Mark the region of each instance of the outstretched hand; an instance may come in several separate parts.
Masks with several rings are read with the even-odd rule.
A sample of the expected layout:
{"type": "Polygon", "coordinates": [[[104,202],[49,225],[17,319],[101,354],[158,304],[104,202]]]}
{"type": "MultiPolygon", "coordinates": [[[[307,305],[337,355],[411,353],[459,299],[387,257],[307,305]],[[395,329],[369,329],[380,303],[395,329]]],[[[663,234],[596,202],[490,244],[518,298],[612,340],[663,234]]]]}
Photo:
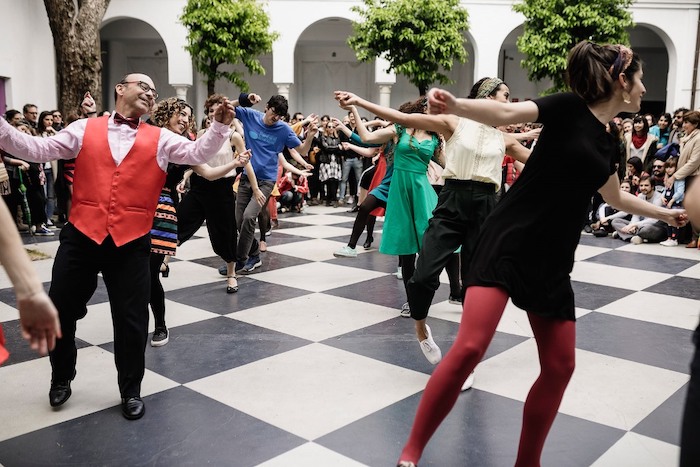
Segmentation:
{"type": "Polygon", "coordinates": [[[84,97],[80,105],[80,108],[83,115],[96,115],[96,102],[89,91],[84,94],[84,97]]]}
{"type": "Polygon", "coordinates": [[[215,120],[228,126],[232,123],[235,116],[235,108],[230,100],[226,99],[222,104],[218,106],[214,114],[214,118],[215,120]]]}
{"type": "Polygon", "coordinates": [[[238,162],[240,167],[244,166],[249,162],[252,153],[250,149],[246,149],[245,151],[239,154],[238,153],[237,160],[238,162]]]}
{"type": "Polygon", "coordinates": [[[20,314],[20,321],[23,338],[29,342],[31,348],[36,351],[41,355],[45,355],[55,347],[56,338],[62,337],[59,319],[57,311],[54,305],[46,293],[43,290],[34,294],[27,298],[19,299],[17,303],[20,314]]]}
{"type": "Polygon", "coordinates": [[[688,216],[684,209],[669,209],[664,219],[660,219],[668,224],[677,227],[681,227],[685,226],[688,222],[688,216]]]}
{"type": "Polygon", "coordinates": [[[354,105],[359,105],[360,99],[358,96],[350,92],[344,91],[335,91],[334,94],[335,99],[338,101],[340,107],[347,110],[354,105]]]}
{"type": "Polygon", "coordinates": [[[433,88],[427,93],[428,105],[428,114],[437,114],[454,113],[457,101],[454,95],[445,90],[437,88],[433,88]]]}

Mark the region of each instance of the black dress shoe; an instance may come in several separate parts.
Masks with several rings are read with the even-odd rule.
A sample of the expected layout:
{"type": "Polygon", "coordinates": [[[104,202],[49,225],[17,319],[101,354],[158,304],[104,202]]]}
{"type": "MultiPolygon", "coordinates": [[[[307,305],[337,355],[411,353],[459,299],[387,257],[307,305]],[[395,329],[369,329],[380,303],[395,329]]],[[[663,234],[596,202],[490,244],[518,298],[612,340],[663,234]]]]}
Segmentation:
{"type": "Polygon", "coordinates": [[[373,237],[367,237],[367,238],[364,244],[363,243],[363,247],[365,250],[369,250],[370,249],[373,242],[373,237]]]}
{"type": "Polygon", "coordinates": [[[140,397],[131,397],[122,399],[122,412],[123,416],[127,419],[132,420],[140,419],[145,413],[145,406],[143,402],[140,397]]]}
{"type": "Polygon", "coordinates": [[[50,387],[49,396],[49,400],[51,407],[56,407],[60,406],[66,402],[70,397],[72,393],[70,385],[72,381],[68,380],[66,381],[60,381],[52,382],[50,387]]]}

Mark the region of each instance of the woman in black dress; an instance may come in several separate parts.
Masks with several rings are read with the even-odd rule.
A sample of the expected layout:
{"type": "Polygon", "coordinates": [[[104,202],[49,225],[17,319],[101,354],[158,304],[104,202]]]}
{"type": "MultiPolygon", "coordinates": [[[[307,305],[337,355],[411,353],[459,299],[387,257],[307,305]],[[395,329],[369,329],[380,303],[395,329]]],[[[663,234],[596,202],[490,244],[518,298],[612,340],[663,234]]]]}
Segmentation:
{"type": "Polygon", "coordinates": [[[619,45],[599,45],[585,41],[576,45],[569,54],[567,72],[571,93],[558,94],[534,100],[508,104],[486,99],[458,99],[445,90],[433,89],[429,94],[430,113],[452,113],[494,126],[520,122],[540,122],[544,128],[522,174],[484,223],[465,283],[467,287],[461,324],[455,343],[432,375],[421,400],[409,439],[401,454],[399,467],[415,466],[427,442],[454,405],[462,384],[483,356],[493,336],[509,297],[515,305],[527,311],[538,348],[541,371],[525,402],[522,431],[516,466],[538,466],[543,446],[574,368],[575,338],[574,298],[569,276],[581,230],[581,222],[593,192],[599,191],[608,203],[621,210],[660,219],[672,225],[682,225],[685,221],[685,211],[662,209],[620,191],[615,163],[619,159],[613,142],[604,125],[620,112],[638,112],[645,91],[640,60],[629,48],[619,45]],[[559,235],[551,235],[551,212],[563,213],[558,220],[559,235]],[[551,192],[562,194],[552,198],[551,192]],[[572,181],[570,173],[578,174],[572,181]]]}

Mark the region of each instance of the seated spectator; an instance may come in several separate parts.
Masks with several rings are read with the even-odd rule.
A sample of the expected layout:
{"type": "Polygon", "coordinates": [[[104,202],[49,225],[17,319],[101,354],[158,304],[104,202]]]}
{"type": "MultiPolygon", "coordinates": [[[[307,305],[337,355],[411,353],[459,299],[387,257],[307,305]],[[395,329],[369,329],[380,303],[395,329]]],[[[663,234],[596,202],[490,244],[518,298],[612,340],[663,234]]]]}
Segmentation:
{"type": "MultiPolygon", "coordinates": [[[[613,219],[612,225],[621,240],[625,241],[629,241],[634,244],[649,243],[658,243],[662,241],[666,238],[667,225],[658,219],[642,216],[634,215],[631,220],[619,219],[613,219]]],[[[638,197],[657,206],[661,206],[663,199],[661,194],[653,190],[649,175],[645,175],[640,178],[639,188],[640,190],[638,197]]]]}
{"type": "Polygon", "coordinates": [[[633,132],[625,134],[626,155],[628,159],[635,156],[641,159],[644,168],[648,170],[649,166],[657,149],[657,138],[649,133],[649,125],[644,117],[638,115],[633,118],[633,132]]]}
{"type": "Polygon", "coordinates": [[[282,212],[294,210],[295,212],[300,213],[303,205],[304,197],[309,191],[308,182],[305,176],[286,172],[278,181],[278,185],[280,194],[279,201],[282,212]]]}
{"type": "MultiPolygon", "coordinates": [[[[666,176],[665,169],[665,162],[659,159],[654,159],[652,165],[651,180],[654,190],[662,193],[666,190],[664,185],[666,176]]],[[[674,165],[674,172],[675,170],[675,163],[674,165]]]]}
{"type": "Polygon", "coordinates": [[[671,128],[672,117],[670,113],[665,113],[660,116],[658,121],[656,125],[652,126],[649,130],[649,134],[653,135],[658,139],[657,146],[657,150],[669,143],[669,139],[671,128]]]}
{"type": "Polygon", "coordinates": [[[639,180],[642,176],[647,175],[643,169],[643,164],[641,159],[636,156],[632,156],[627,159],[627,167],[626,178],[630,180],[631,184],[631,193],[636,195],[639,194],[639,180]]]}
{"type": "MultiPolygon", "coordinates": [[[[682,209],[682,204],[685,193],[685,180],[675,180],[674,178],[673,184],[664,190],[662,203],[669,209],[682,209]]],[[[668,226],[667,230],[668,234],[668,239],[660,243],[665,246],[677,246],[680,228],[671,226],[668,226]]],[[[678,158],[673,157],[666,161],[665,166],[666,177],[669,178],[673,177],[677,167],[678,158]]]]}
{"type": "MultiPolygon", "coordinates": [[[[597,237],[605,237],[610,233],[615,232],[610,222],[614,219],[624,219],[629,221],[633,215],[618,210],[606,203],[602,203],[598,208],[595,215],[598,220],[591,225],[593,235],[597,237]]],[[[620,190],[625,191],[629,193],[631,189],[631,185],[629,180],[625,179],[620,182],[620,190]]]]}

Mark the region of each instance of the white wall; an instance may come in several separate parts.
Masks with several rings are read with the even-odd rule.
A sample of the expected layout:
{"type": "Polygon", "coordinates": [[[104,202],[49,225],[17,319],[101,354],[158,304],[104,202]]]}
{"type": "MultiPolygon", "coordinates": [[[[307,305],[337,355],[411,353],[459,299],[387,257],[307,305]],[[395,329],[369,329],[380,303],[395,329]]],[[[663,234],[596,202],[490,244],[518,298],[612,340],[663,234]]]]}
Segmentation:
{"type": "MultiPolygon", "coordinates": [[[[378,72],[372,64],[356,64],[345,42],[350,30],[350,21],[358,17],[349,9],[360,2],[343,0],[271,0],[267,5],[271,20],[271,28],[281,34],[271,55],[261,58],[268,75],[249,78],[251,86],[263,96],[277,93],[277,85],[290,84],[290,112],[332,109],[322,96],[339,83],[309,84],[309,66],[332,76],[340,67],[353,68],[357,74],[348,80],[348,86],[355,85],[371,99],[379,100],[378,72]],[[335,50],[336,58],[327,56],[335,50]]],[[[105,31],[115,20],[131,18],[148,23],[147,29],[134,20],[128,20],[129,29],[120,30],[122,39],[110,42],[111,52],[125,55],[110,62],[110,81],[131,66],[150,67],[152,74],[165,77],[171,87],[157,84],[162,95],[172,93],[176,85],[192,85],[188,97],[199,113],[206,94],[201,78],[193,71],[191,61],[185,49],[186,31],[178,19],[186,0],[112,0],[104,19],[105,31]],[[161,45],[165,47],[166,69],[154,53],[161,45]],[[138,47],[129,41],[140,37],[142,41],[138,47]]],[[[53,84],[54,66],[52,40],[42,0],[0,0],[6,48],[0,49],[0,76],[9,77],[8,102],[17,108],[30,100],[44,109],[56,106],[56,90],[53,84]]],[[[690,98],[699,8],[698,0],[638,0],[631,9],[634,20],[656,33],[641,38],[640,50],[654,56],[662,46],[668,50],[668,74],[648,69],[648,83],[655,83],[648,97],[655,100],[666,97],[668,109],[690,104],[690,98]]],[[[501,47],[505,46],[507,54],[517,58],[507,61],[504,72],[516,99],[533,97],[546,86],[527,82],[521,69],[518,75],[519,53],[509,45],[509,35],[522,24],[523,18],[512,11],[513,0],[463,0],[469,14],[470,63],[458,67],[452,74],[459,81],[451,88],[463,96],[474,81],[484,76],[496,76],[501,66],[501,47]]],[[[399,75],[392,87],[391,105],[395,106],[417,95],[416,88],[399,75]]],[[[235,96],[239,91],[227,83],[217,83],[217,90],[235,96]]]]}
{"type": "MultiPolygon", "coordinates": [[[[39,111],[55,109],[57,105],[56,74],[53,41],[43,0],[0,0],[0,9],[2,16],[0,23],[3,39],[3,45],[0,49],[0,77],[7,78],[6,88],[8,109],[14,108],[21,111],[24,104],[29,103],[37,104],[39,111]]],[[[3,114],[5,109],[0,109],[3,114]]]]}

